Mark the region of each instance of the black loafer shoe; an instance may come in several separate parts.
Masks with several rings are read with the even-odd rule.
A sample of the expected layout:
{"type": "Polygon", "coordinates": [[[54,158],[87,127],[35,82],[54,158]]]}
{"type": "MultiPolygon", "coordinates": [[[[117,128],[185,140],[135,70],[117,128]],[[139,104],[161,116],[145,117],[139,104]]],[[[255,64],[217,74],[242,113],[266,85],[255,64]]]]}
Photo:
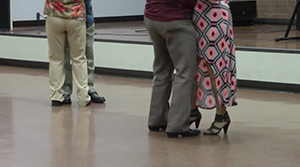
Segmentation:
{"type": "Polygon", "coordinates": [[[162,126],[148,126],[149,130],[155,132],[161,131],[165,131],[166,129],[166,125],[162,126]]]}
{"type": "Polygon", "coordinates": [[[195,128],[195,130],[189,129],[188,131],[179,133],[171,133],[167,132],[167,136],[170,138],[186,137],[192,137],[200,135],[201,131],[200,133],[200,130],[196,130],[195,128]]]}
{"type": "Polygon", "coordinates": [[[66,104],[71,104],[72,102],[71,103],[71,99],[70,95],[66,94],[64,94],[63,97],[64,97],[64,101],[61,103],[66,104]]]}
{"type": "Polygon", "coordinates": [[[91,96],[91,101],[94,103],[103,103],[107,100],[103,97],[101,96],[99,96],[97,92],[92,92],[94,93],[89,93],[90,98],[91,96]]]}
{"type": "Polygon", "coordinates": [[[53,100],[51,102],[53,107],[54,106],[62,106],[63,104],[64,103],[59,101],[53,100]]]}

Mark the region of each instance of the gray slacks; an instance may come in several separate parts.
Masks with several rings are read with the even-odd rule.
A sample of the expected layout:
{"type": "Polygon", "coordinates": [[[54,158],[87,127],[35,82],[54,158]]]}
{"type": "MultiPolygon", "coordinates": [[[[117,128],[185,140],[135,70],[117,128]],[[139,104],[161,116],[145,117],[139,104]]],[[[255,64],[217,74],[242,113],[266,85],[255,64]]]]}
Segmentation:
{"type": "Polygon", "coordinates": [[[144,21],[153,43],[154,51],[153,74],[154,76],[152,86],[152,94],[150,106],[148,125],[151,126],[160,126],[167,125],[166,132],[177,133],[184,132],[189,129],[189,122],[191,106],[194,102],[196,87],[196,80],[197,74],[196,70],[197,66],[196,39],[195,31],[191,21],[187,19],[165,22],[160,22],[151,20],[145,17],[144,21]],[[170,96],[171,98],[170,105],[169,102],[170,96]]]}

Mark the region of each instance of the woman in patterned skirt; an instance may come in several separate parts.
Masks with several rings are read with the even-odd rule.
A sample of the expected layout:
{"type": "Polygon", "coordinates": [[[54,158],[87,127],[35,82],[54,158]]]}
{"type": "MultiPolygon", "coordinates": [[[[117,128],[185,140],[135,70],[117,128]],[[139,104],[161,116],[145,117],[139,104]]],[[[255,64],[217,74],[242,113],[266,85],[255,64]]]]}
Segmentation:
{"type": "Polygon", "coordinates": [[[197,36],[197,44],[198,62],[199,62],[197,70],[198,77],[197,78],[198,85],[197,96],[197,106],[204,109],[211,109],[216,108],[216,113],[214,121],[211,125],[212,126],[203,133],[206,135],[217,135],[223,128],[225,134],[227,131],[230,123],[230,119],[226,108],[228,107],[237,105],[236,98],[236,88],[237,84],[236,73],[235,45],[234,44],[233,38],[232,19],[229,7],[225,0],[197,0],[197,2],[194,11],[194,16],[193,20],[197,36]]]}

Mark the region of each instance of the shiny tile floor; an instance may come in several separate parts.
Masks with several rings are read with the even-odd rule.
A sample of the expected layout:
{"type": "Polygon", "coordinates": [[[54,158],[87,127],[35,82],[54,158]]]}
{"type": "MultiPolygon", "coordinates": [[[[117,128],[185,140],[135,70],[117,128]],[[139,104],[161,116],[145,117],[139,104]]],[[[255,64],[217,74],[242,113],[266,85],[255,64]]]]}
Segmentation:
{"type": "MultiPolygon", "coordinates": [[[[95,81],[98,91],[107,98],[107,104],[93,104],[87,107],[78,108],[76,94],[72,95],[73,104],[60,107],[51,107],[49,98],[50,92],[48,85],[48,71],[46,70],[0,66],[0,167],[7,167],[186,167],[190,166],[205,167],[298,167],[300,163],[300,128],[299,124],[300,114],[300,94],[243,89],[238,89],[238,99],[239,105],[228,109],[232,122],[227,135],[222,132],[216,136],[202,136],[191,138],[168,139],[164,132],[149,132],[147,128],[147,119],[151,89],[151,80],[145,79],[126,78],[95,75],[95,81]]],[[[209,127],[214,115],[214,111],[208,110],[201,110],[203,117],[199,128],[203,130],[209,127]]]]}
{"type": "MultiPolygon", "coordinates": [[[[246,47],[253,47],[273,49],[273,48],[280,49],[300,49],[300,40],[293,40],[281,41],[277,42],[273,39],[284,37],[288,25],[275,25],[259,24],[255,24],[250,26],[240,26],[234,27],[234,36],[235,42],[237,46],[246,47]]],[[[124,22],[102,23],[97,23],[95,33],[95,39],[108,40],[128,41],[143,42],[149,42],[149,35],[142,21],[138,21],[134,22],[124,22]]],[[[41,35],[46,36],[46,32],[44,26],[40,27],[15,27],[13,31],[6,33],[41,35]]],[[[297,28],[293,25],[289,33],[288,37],[300,37],[300,31],[295,29],[297,28]]]]}

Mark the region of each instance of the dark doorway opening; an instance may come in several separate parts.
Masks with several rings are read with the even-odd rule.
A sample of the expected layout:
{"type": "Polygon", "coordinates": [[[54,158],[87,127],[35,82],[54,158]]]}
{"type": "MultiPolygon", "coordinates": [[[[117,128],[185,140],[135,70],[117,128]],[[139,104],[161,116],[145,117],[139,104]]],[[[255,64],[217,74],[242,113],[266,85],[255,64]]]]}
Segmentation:
{"type": "Polygon", "coordinates": [[[10,0],[0,0],[0,30],[5,30],[9,31],[11,27],[10,12],[10,0]]]}

